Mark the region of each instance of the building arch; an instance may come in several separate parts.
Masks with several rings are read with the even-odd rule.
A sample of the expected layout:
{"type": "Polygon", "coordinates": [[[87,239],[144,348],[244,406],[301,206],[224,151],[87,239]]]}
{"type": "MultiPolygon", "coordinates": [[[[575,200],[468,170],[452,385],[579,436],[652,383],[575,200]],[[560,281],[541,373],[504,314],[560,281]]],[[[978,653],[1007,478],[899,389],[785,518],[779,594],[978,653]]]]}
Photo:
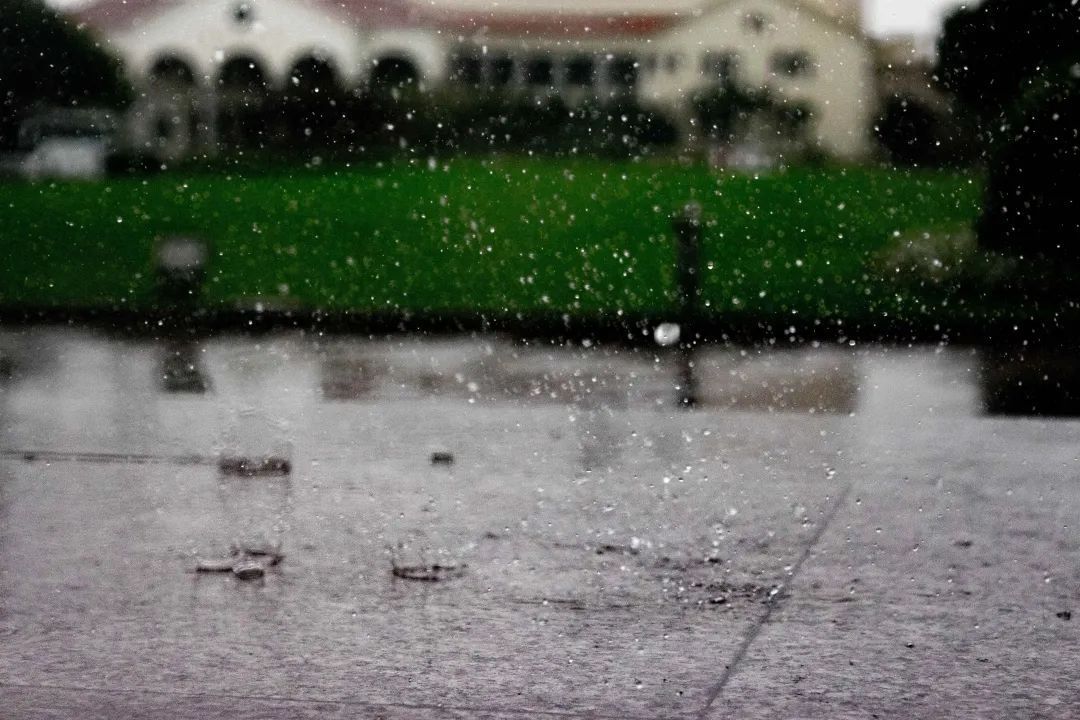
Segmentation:
{"type": "Polygon", "coordinates": [[[200,97],[202,86],[196,74],[195,65],[179,53],[166,51],[153,58],[147,72],[147,87],[143,114],[146,119],[145,132],[155,155],[163,159],[176,158],[188,152],[205,125],[201,112],[200,97]]]}
{"type": "Polygon", "coordinates": [[[266,64],[254,55],[246,54],[235,54],[223,62],[217,76],[216,82],[218,98],[218,128],[221,142],[234,146],[262,146],[268,143],[270,126],[268,116],[271,109],[271,86],[266,64]]]}
{"type": "Polygon", "coordinates": [[[345,91],[340,74],[332,60],[320,53],[310,53],[298,57],[292,64],[286,75],[282,109],[285,125],[284,131],[290,144],[307,145],[329,145],[334,139],[337,128],[342,119],[345,105],[345,91]]]}
{"type": "Polygon", "coordinates": [[[372,91],[378,94],[407,92],[421,89],[422,77],[420,67],[417,61],[406,53],[396,52],[382,55],[374,60],[369,75],[369,85],[372,91]]]}
{"type": "Polygon", "coordinates": [[[151,62],[147,74],[151,82],[168,85],[172,87],[193,87],[197,84],[194,64],[189,61],[179,54],[172,52],[165,52],[155,57],[151,62]]]}
{"type": "Polygon", "coordinates": [[[343,80],[339,64],[326,54],[317,51],[301,54],[289,65],[289,69],[286,75],[285,92],[309,92],[315,94],[323,93],[332,94],[340,91],[343,87],[343,80]]]}
{"type": "Polygon", "coordinates": [[[267,64],[252,54],[237,54],[231,56],[223,62],[217,76],[217,82],[222,91],[266,92],[269,88],[269,77],[266,70],[267,64]]]}
{"type": "Polygon", "coordinates": [[[363,51],[363,76],[370,87],[373,78],[385,77],[389,67],[403,66],[410,68],[418,90],[424,91],[445,78],[450,68],[448,62],[451,50],[439,36],[425,30],[398,28],[377,31],[365,44],[363,51]]]}

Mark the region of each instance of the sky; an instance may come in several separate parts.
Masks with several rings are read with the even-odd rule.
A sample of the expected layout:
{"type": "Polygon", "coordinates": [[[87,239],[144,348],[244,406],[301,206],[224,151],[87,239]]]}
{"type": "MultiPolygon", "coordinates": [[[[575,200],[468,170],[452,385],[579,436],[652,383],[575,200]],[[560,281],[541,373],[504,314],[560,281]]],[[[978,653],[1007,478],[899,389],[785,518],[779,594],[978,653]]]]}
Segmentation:
{"type": "MultiPolygon", "coordinates": [[[[936,35],[940,29],[941,22],[947,13],[961,4],[961,0],[864,0],[864,12],[867,28],[872,35],[907,34],[936,35]]],[[[974,4],[969,1],[968,5],[974,4]]]]}
{"type": "MultiPolygon", "coordinates": [[[[867,29],[871,34],[879,36],[897,34],[937,35],[943,15],[949,10],[961,4],[961,0],[863,0],[864,4],[867,29]]],[[[55,6],[69,6],[85,4],[88,0],[48,0],[55,6]]]]}

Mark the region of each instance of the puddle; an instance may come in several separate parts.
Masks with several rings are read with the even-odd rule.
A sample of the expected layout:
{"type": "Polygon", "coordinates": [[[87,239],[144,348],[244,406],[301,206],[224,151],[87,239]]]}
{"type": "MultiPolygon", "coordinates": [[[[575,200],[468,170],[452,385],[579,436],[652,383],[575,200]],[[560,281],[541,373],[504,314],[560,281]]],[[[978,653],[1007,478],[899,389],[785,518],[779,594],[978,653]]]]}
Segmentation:
{"type": "Polygon", "coordinates": [[[267,570],[279,566],[286,556],[281,551],[280,546],[271,547],[262,545],[251,547],[244,547],[233,546],[227,557],[196,557],[194,572],[198,574],[220,574],[231,573],[240,579],[253,579],[263,576],[267,570]]]}
{"type": "Polygon", "coordinates": [[[286,476],[292,472],[292,465],[290,460],[280,457],[267,457],[259,458],[224,456],[218,459],[218,467],[221,475],[239,477],[286,476]]]}
{"type": "Polygon", "coordinates": [[[399,565],[395,563],[391,568],[392,576],[399,579],[423,582],[441,582],[460,577],[464,575],[467,565],[445,565],[441,564],[419,565],[399,565]]]}
{"type": "Polygon", "coordinates": [[[453,454],[447,451],[434,451],[430,457],[430,464],[435,465],[450,466],[455,462],[455,458],[453,454]]]}

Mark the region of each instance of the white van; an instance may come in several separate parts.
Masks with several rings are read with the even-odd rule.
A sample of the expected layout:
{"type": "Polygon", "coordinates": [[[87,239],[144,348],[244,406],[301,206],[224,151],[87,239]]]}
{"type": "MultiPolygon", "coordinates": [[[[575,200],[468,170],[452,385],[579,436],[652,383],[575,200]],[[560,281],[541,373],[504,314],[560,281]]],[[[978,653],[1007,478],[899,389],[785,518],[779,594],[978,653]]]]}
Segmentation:
{"type": "Polygon", "coordinates": [[[21,161],[21,174],[33,180],[49,178],[95,180],[105,176],[106,164],[116,126],[114,116],[108,111],[59,109],[41,113],[27,120],[20,129],[20,145],[28,149],[21,161]]]}

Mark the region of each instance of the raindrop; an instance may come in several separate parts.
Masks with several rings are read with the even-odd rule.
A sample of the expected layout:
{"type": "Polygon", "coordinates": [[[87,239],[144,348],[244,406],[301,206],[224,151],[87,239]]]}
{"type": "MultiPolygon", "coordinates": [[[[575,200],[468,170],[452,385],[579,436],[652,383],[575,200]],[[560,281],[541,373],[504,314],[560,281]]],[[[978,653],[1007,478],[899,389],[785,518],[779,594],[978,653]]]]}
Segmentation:
{"type": "Polygon", "coordinates": [[[662,323],[654,329],[654,339],[656,343],[662,347],[668,347],[678,343],[681,336],[681,329],[678,323],[662,323]]]}

